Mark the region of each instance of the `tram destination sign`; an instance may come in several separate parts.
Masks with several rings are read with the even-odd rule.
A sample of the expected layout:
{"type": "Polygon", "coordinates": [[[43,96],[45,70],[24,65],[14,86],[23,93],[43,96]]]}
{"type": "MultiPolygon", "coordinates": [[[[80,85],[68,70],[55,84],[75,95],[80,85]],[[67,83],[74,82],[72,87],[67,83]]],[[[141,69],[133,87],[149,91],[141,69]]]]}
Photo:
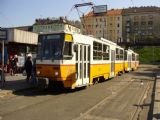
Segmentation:
{"type": "Polygon", "coordinates": [[[0,41],[5,40],[7,40],[7,29],[0,29],[0,41]]]}

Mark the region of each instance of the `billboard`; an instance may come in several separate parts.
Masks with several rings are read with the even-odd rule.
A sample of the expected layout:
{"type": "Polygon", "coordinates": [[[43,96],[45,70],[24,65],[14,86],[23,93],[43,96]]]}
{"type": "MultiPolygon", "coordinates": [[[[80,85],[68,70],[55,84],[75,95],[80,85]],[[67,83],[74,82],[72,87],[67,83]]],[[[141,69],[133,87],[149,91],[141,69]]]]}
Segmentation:
{"type": "Polygon", "coordinates": [[[102,13],[107,12],[107,5],[101,5],[97,6],[94,6],[93,8],[93,12],[96,13],[102,13]]]}

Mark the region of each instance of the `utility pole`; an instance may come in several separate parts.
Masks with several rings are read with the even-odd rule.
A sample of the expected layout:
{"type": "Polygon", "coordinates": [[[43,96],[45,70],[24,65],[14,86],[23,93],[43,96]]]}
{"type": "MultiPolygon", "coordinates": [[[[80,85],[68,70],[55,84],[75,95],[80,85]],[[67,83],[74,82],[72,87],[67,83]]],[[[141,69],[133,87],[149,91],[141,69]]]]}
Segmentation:
{"type": "Polygon", "coordinates": [[[0,39],[2,46],[1,50],[2,48],[2,58],[1,56],[2,60],[2,64],[1,68],[2,72],[1,73],[1,78],[2,86],[3,88],[5,84],[5,80],[4,69],[4,43],[6,39],[7,41],[7,30],[5,29],[0,28],[0,39]]]}

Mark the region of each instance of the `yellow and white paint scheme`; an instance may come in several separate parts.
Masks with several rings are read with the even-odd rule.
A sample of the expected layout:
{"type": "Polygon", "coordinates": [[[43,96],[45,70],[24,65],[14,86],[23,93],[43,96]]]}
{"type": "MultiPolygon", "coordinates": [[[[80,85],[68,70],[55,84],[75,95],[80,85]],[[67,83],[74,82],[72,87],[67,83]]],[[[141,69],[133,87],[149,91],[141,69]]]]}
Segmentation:
{"type": "Polygon", "coordinates": [[[118,74],[124,73],[124,49],[117,45],[115,51],[115,60],[116,58],[115,63],[115,75],[120,75],[118,74]]]}
{"type": "MultiPolygon", "coordinates": [[[[123,66],[127,66],[124,61],[124,49],[119,46],[115,43],[108,40],[102,38],[100,39],[95,38],[91,36],[88,36],[76,33],[58,32],[53,32],[55,33],[43,34],[39,35],[38,52],[36,63],[37,76],[38,80],[38,81],[43,78],[49,80],[49,84],[52,81],[61,82],[65,88],[69,88],[73,89],[77,87],[87,86],[99,81],[100,78],[106,79],[114,77],[120,73],[124,73],[125,67],[123,66]]],[[[127,68],[125,69],[129,70],[132,68],[127,68]]]]}
{"type": "Polygon", "coordinates": [[[136,70],[139,66],[139,54],[137,53],[135,53],[135,68],[136,70]]]}
{"type": "Polygon", "coordinates": [[[125,50],[124,59],[124,68],[126,72],[128,72],[132,70],[131,64],[132,62],[132,55],[133,51],[129,49],[127,50],[125,50]]]}
{"type": "Polygon", "coordinates": [[[136,64],[136,54],[133,50],[132,55],[132,57],[131,68],[133,71],[137,69],[136,64]]]}

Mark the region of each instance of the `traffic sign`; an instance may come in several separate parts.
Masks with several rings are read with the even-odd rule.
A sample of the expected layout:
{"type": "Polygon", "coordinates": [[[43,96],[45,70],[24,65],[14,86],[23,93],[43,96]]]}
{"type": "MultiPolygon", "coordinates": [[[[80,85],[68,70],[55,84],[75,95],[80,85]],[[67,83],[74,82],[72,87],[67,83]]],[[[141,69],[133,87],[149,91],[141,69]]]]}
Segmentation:
{"type": "Polygon", "coordinates": [[[0,29],[0,40],[7,40],[7,29],[0,29]]]}

